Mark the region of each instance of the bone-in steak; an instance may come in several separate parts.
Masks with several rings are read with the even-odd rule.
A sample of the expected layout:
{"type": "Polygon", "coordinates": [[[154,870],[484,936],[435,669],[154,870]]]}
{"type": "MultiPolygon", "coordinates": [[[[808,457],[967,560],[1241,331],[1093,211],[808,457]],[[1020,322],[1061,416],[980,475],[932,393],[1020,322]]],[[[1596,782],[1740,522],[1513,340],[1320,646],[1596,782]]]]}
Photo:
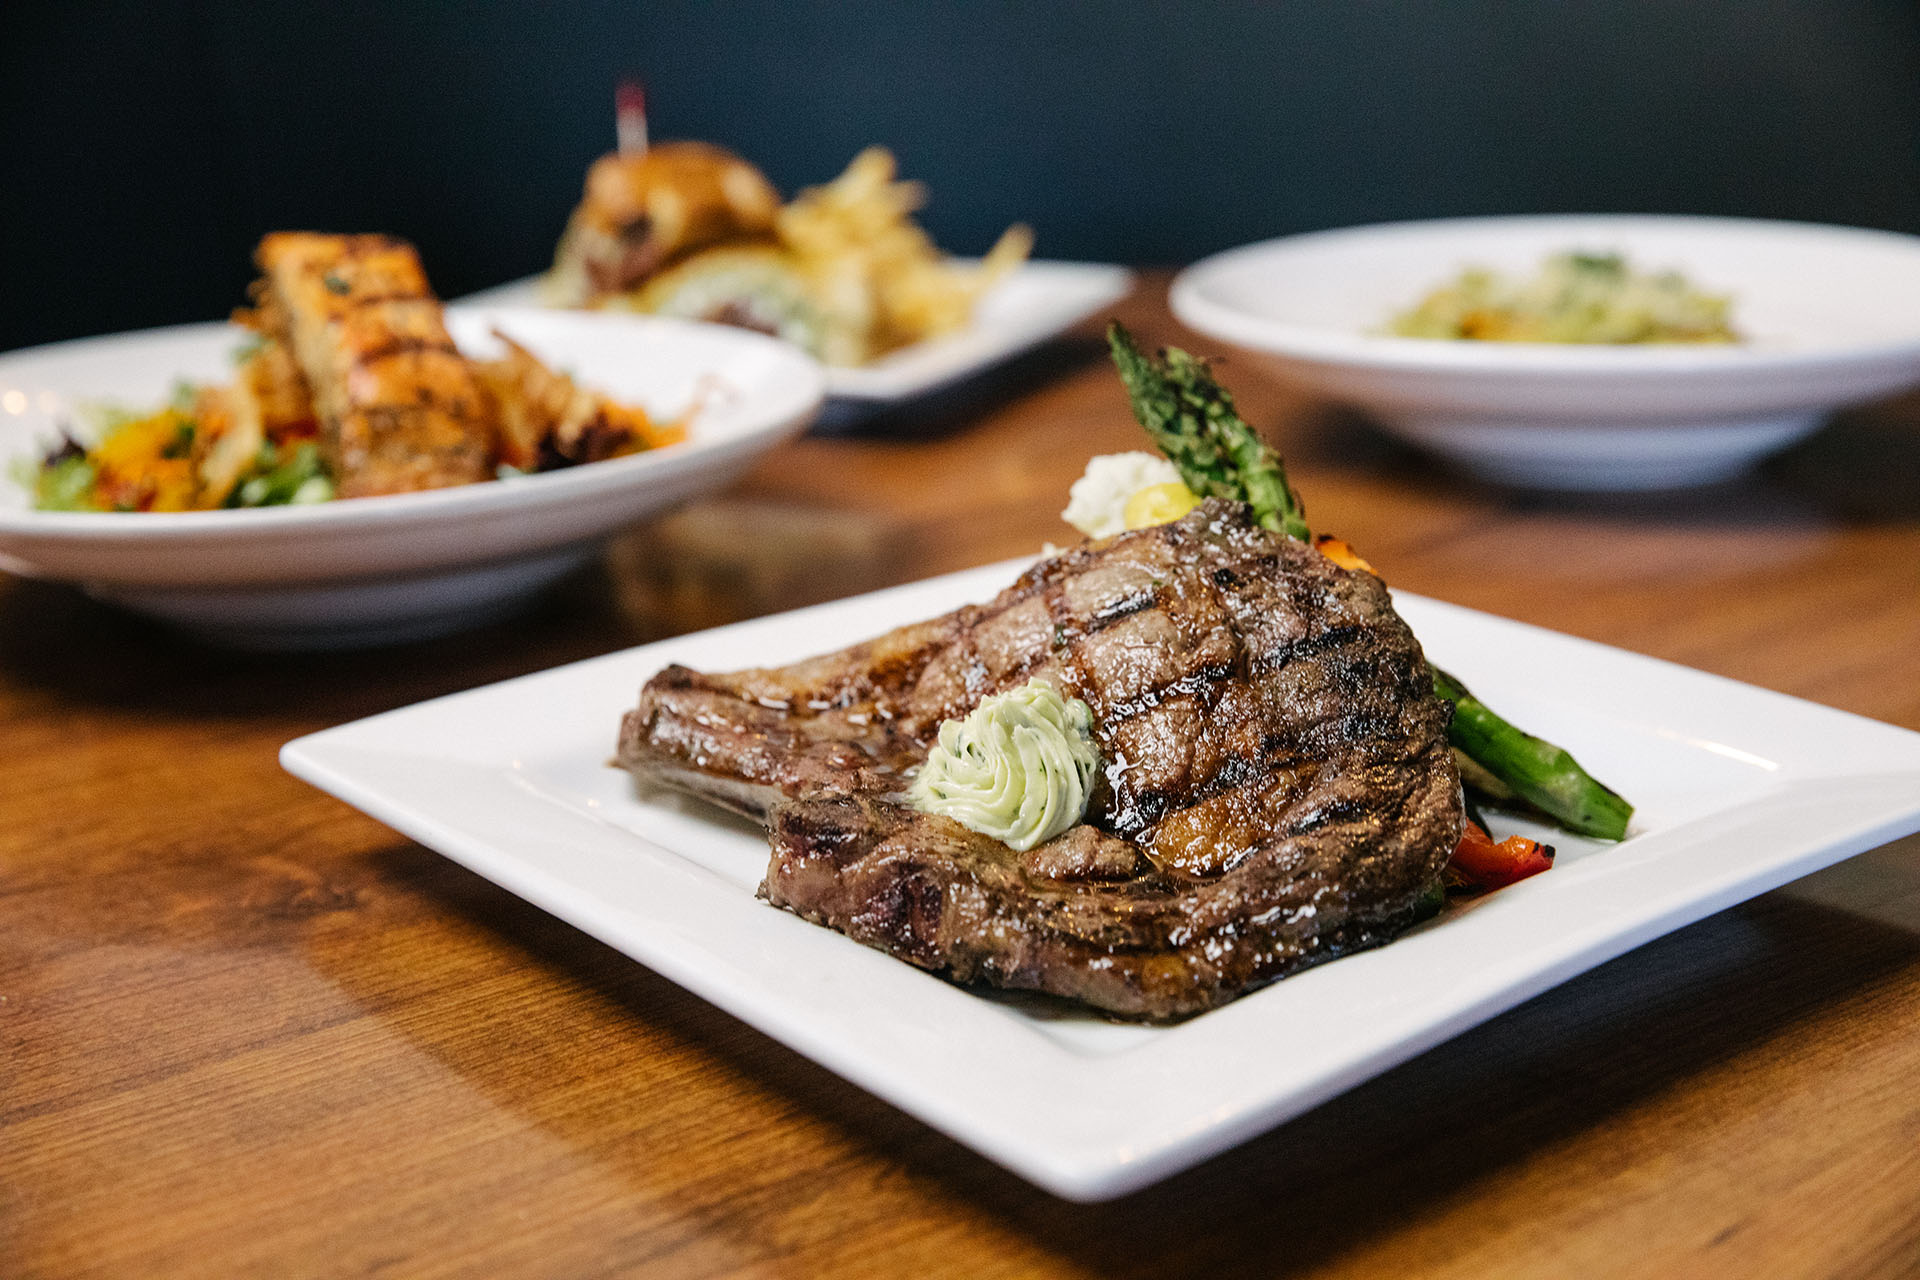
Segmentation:
{"type": "Polygon", "coordinates": [[[1161,1019],[1192,1014],[1313,963],[1388,940],[1405,927],[1458,839],[1462,814],[1446,719],[1418,645],[1374,575],[1343,570],[1310,547],[1259,528],[1240,504],[1212,500],[1177,522],[1082,545],[1036,565],[997,598],[792,666],[709,675],[674,665],[651,679],[622,725],[618,760],[643,778],[691,791],[769,821],[774,849],[762,892],[771,902],[953,979],[1052,992],[1125,1016],[1161,1019]],[[1105,777],[1083,824],[1025,854],[904,804],[904,785],[946,720],[1036,676],[1091,706],[1105,777]]]}

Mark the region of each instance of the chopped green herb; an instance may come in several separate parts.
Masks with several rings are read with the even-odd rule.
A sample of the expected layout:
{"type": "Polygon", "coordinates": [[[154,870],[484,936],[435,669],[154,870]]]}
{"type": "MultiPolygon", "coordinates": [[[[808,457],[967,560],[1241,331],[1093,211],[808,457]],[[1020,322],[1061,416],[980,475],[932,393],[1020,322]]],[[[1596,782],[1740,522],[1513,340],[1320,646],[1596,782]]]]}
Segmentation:
{"type": "Polygon", "coordinates": [[[333,483],[324,476],[313,476],[302,483],[287,500],[290,505],[302,505],[329,501],[336,495],[333,483]]]}
{"type": "Polygon", "coordinates": [[[1598,275],[1619,277],[1626,275],[1626,265],[1624,257],[1617,253],[1590,253],[1577,251],[1568,255],[1572,266],[1578,270],[1592,273],[1598,275]]]}
{"type": "Polygon", "coordinates": [[[190,456],[197,432],[197,423],[192,420],[185,420],[178,427],[174,438],[161,448],[161,457],[169,459],[182,459],[190,456]]]}
{"type": "Polygon", "coordinates": [[[33,489],[35,508],[50,511],[85,511],[97,509],[92,498],[96,475],[93,465],[84,455],[65,457],[35,469],[22,479],[33,489]]]}
{"type": "Polygon", "coordinates": [[[327,501],[335,495],[332,482],[326,475],[317,445],[310,441],[301,443],[289,451],[278,450],[269,442],[263,445],[256,460],[256,474],[241,483],[227,501],[228,507],[253,507],[327,501]]]}
{"type": "Polygon", "coordinates": [[[351,292],[352,286],[347,280],[337,274],[330,272],[323,276],[323,284],[331,292],[337,295],[344,296],[351,292]]]}

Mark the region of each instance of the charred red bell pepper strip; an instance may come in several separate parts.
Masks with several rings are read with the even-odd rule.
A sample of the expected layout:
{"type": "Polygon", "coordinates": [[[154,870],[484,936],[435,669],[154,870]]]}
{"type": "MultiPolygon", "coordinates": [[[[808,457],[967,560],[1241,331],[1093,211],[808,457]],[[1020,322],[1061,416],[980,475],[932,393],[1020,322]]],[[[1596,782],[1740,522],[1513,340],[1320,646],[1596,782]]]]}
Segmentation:
{"type": "Polygon", "coordinates": [[[1554,854],[1552,847],[1518,835],[1511,836],[1497,843],[1480,827],[1470,821],[1464,823],[1462,836],[1452,855],[1449,867],[1476,887],[1485,890],[1499,889],[1552,867],[1554,854]]]}

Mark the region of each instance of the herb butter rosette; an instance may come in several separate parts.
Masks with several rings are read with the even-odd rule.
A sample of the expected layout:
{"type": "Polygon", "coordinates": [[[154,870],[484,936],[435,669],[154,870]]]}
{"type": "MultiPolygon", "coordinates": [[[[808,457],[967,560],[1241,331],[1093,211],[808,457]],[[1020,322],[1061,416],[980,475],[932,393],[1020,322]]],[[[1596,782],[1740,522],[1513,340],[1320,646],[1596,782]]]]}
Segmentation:
{"type": "Polygon", "coordinates": [[[1035,679],[1023,686],[989,698],[964,719],[944,721],[937,742],[908,789],[910,804],[924,812],[946,815],[972,830],[1024,852],[1061,834],[1080,821],[1088,805],[1100,759],[1092,735],[1092,710],[1079,699],[1063,698],[1053,686],[1035,679]]]}

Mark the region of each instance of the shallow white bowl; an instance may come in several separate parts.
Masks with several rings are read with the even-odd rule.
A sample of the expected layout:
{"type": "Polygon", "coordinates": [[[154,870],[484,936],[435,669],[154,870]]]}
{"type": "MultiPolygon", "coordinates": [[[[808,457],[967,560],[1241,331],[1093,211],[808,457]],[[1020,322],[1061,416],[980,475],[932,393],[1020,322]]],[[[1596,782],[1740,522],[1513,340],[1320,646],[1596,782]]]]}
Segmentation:
{"type": "Polygon", "coordinates": [[[1281,238],[1218,254],[1180,273],[1172,287],[1171,308],[1187,326],[1244,350],[1297,385],[1366,410],[1390,430],[1492,480],[1547,487],[1600,490],[1675,487],[1722,479],[1807,433],[1834,411],[1920,382],[1920,239],[1893,233],[1798,223],[1669,216],[1566,215],[1445,220],[1364,227],[1281,238]],[[1429,340],[1385,336],[1387,321],[1471,264],[1530,274],[1549,253],[1572,249],[1625,252],[1638,270],[1678,268],[1700,289],[1733,295],[1733,322],[1746,340],[1734,346],[1588,346],[1429,340]]]}
{"type": "Polygon", "coordinates": [[[175,380],[224,381],[242,332],[224,324],[193,325],[69,342],[0,355],[0,569],[78,583],[89,593],[236,646],[271,648],[352,647],[442,634],[499,616],[590,555],[601,540],[625,525],[728,482],[760,454],[808,425],[824,398],[818,364],[787,345],[738,329],[663,319],[456,306],[448,310],[449,329],[465,351],[486,355],[495,326],[597,390],[667,417],[683,411],[708,385],[718,389],[692,423],[688,441],[652,452],[554,472],[426,492],[292,507],[176,513],[37,512],[10,468],[31,457],[90,401],[145,406],[163,401],[175,380]]]}

